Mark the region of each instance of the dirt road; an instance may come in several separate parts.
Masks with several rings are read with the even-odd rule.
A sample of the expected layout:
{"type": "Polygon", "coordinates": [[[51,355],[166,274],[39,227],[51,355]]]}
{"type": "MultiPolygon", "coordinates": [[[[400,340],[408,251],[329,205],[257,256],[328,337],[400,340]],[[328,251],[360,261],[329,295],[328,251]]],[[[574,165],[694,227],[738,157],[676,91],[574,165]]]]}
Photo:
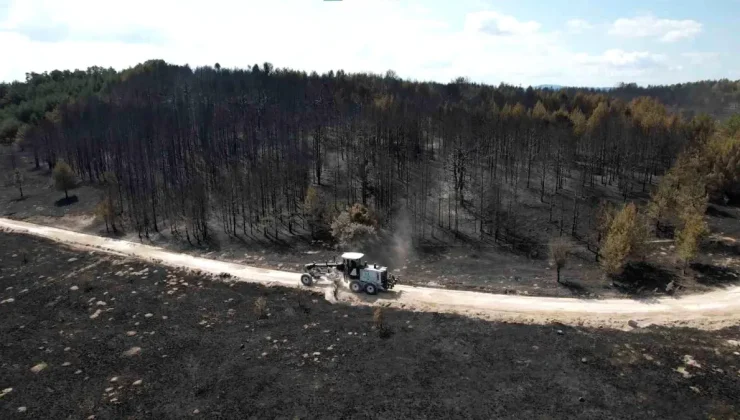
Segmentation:
{"type": "MultiPolygon", "coordinates": [[[[393,306],[412,310],[456,313],[486,319],[530,323],[559,322],[570,325],[600,326],[627,329],[655,324],[660,325],[685,326],[706,329],[717,329],[740,323],[740,287],[732,287],[704,294],[675,298],[670,297],[650,300],[614,299],[597,300],[503,295],[398,285],[394,292],[371,298],[340,290],[339,299],[355,304],[393,306]]],[[[166,265],[200,270],[214,274],[229,273],[239,280],[292,287],[301,287],[298,273],[263,269],[171,252],[152,246],[80,233],[8,219],[0,218],[0,227],[9,231],[31,234],[75,246],[91,247],[108,252],[159,262],[166,265]]],[[[323,287],[328,297],[330,284],[315,286],[323,287]]]]}

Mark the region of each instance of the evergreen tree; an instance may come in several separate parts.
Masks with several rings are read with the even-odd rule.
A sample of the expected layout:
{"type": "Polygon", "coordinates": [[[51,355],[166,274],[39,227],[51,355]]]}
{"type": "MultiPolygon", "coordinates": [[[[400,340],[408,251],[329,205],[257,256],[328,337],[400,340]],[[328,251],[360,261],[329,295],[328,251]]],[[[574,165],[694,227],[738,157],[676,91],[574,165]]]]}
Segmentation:
{"type": "Polygon", "coordinates": [[[628,203],[616,214],[607,234],[602,251],[601,265],[608,275],[616,275],[620,274],[629,258],[633,257],[640,251],[644,241],[644,227],[640,225],[638,218],[636,206],[632,203],[628,203]]]}
{"type": "Polygon", "coordinates": [[[76,184],[75,177],[74,173],[71,168],[67,163],[63,161],[59,161],[54,167],[52,174],[56,189],[65,193],[65,198],[69,198],[68,194],[68,190],[74,188],[76,184]]]}

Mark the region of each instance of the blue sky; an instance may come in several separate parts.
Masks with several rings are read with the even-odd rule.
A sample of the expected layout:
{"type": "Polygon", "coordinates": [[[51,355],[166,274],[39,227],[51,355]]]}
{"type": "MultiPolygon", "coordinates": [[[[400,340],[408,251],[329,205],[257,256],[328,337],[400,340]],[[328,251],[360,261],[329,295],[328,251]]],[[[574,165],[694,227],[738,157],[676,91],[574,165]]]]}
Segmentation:
{"type": "Polygon", "coordinates": [[[649,0],[645,1],[527,0],[344,0],[336,3],[317,0],[131,0],[114,2],[105,0],[0,0],[0,47],[4,57],[0,64],[0,81],[23,79],[27,71],[84,68],[94,65],[124,68],[155,57],[179,64],[243,67],[268,61],[279,67],[321,71],[335,70],[384,72],[391,68],[404,78],[445,82],[461,75],[474,81],[497,84],[501,82],[524,85],[555,84],[590,86],[612,86],[618,83],[661,84],[720,78],[740,79],[740,0],[649,0]]]}

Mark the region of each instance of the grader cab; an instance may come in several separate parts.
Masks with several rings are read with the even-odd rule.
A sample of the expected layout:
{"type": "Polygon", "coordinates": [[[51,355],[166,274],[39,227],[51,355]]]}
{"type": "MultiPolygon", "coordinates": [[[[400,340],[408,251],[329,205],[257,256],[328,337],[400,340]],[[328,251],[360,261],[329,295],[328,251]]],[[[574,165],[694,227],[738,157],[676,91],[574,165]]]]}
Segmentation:
{"type": "Polygon", "coordinates": [[[304,267],[305,271],[301,276],[301,283],[306,286],[311,286],[315,280],[322,278],[331,270],[335,270],[342,274],[342,280],[348,285],[350,290],[356,293],[364,291],[368,294],[375,295],[379,291],[387,291],[393,288],[396,282],[396,278],[392,275],[388,273],[387,267],[378,266],[377,264],[370,265],[363,260],[365,254],[354,252],[348,252],[341,255],[341,261],[321,262],[308,263],[304,267]]]}

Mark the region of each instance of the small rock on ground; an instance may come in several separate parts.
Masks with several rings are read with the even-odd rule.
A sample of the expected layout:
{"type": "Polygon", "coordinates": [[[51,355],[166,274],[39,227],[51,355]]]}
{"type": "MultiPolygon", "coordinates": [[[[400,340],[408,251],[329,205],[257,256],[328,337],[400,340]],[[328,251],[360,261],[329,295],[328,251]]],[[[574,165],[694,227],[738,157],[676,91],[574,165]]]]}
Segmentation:
{"type": "Polygon", "coordinates": [[[142,349],[139,347],[136,346],[131,348],[130,349],[123,352],[122,355],[125,357],[132,357],[140,354],[142,349]]]}
{"type": "Polygon", "coordinates": [[[31,368],[31,370],[32,372],[37,374],[48,367],[48,365],[44,362],[40,363],[39,363],[31,368]]]}

